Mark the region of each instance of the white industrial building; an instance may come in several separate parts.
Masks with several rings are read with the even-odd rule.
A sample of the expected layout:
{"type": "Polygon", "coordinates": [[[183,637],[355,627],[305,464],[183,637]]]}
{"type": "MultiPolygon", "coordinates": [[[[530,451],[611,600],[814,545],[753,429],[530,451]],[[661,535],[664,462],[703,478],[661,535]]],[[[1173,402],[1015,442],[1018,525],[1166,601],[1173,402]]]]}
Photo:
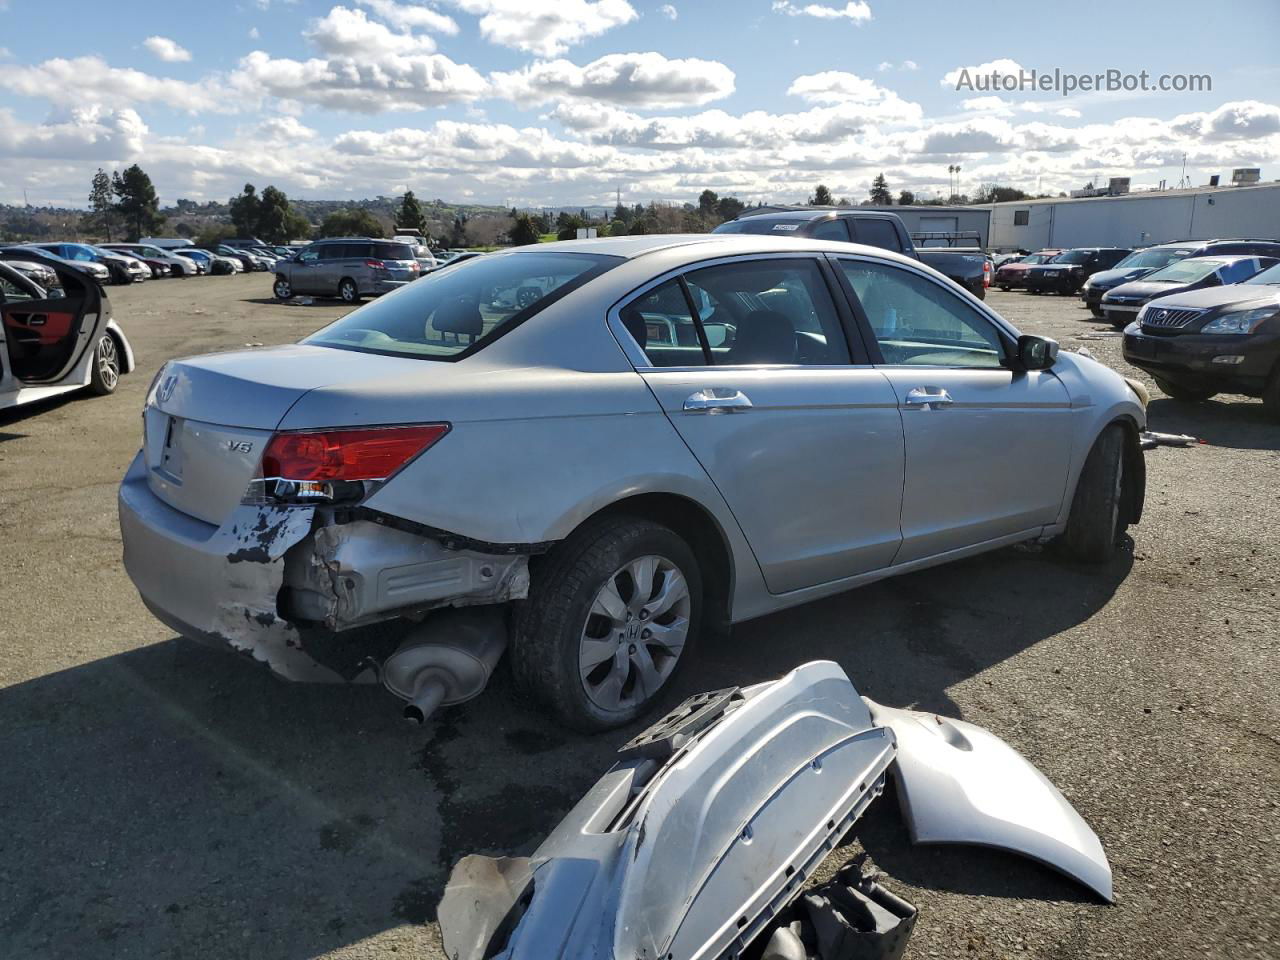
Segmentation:
{"type": "Polygon", "coordinates": [[[1168,241],[1238,237],[1280,239],[1280,181],[1252,185],[1203,187],[1095,197],[1043,199],[985,205],[990,211],[990,248],[993,252],[1088,246],[1139,247],[1168,241]]]}

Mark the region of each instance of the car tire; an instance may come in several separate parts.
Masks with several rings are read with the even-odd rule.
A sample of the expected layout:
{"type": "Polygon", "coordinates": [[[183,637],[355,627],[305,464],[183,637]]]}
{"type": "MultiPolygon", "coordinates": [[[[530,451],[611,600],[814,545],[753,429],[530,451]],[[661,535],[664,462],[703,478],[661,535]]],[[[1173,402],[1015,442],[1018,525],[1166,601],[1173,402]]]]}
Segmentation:
{"type": "Polygon", "coordinates": [[[1010,285],[1004,284],[999,285],[1000,290],[1004,292],[1008,292],[1012,289],[1010,285]]]}
{"type": "Polygon", "coordinates": [[[343,278],[338,285],[338,294],[340,299],[347,303],[357,303],[360,298],[359,291],[356,282],[350,278],[343,278]]]}
{"type": "Polygon", "coordinates": [[[612,516],[588,523],[534,565],[528,599],[516,605],[509,658],[515,685],[521,693],[544,706],[566,725],[587,733],[626,725],[650,709],[670,686],[672,678],[689,659],[701,632],[702,580],[696,557],[688,544],[670,528],[640,518],[612,516]],[[649,601],[659,605],[666,590],[676,601],[651,618],[634,588],[639,581],[630,570],[651,568],[649,601]],[[672,639],[681,641],[673,657],[665,644],[643,642],[652,638],[644,623],[672,629],[672,639]],[[613,654],[598,659],[612,645],[613,654]]]}
{"type": "Polygon", "coordinates": [[[1280,420],[1280,364],[1277,365],[1270,375],[1263,391],[1262,397],[1265,413],[1274,420],[1280,420]]]}
{"type": "Polygon", "coordinates": [[[1094,317],[1100,319],[1105,319],[1105,314],[1100,306],[1089,305],[1089,310],[1094,317]]]}
{"type": "Polygon", "coordinates": [[[282,276],[278,275],[273,285],[273,293],[277,300],[286,301],[293,297],[293,292],[289,280],[282,276]]]}
{"type": "Polygon", "coordinates": [[[1104,563],[1114,555],[1117,543],[1126,526],[1119,521],[1123,491],[1123,473],[1125,437],[1123,427],[1113,423],[1100,434],[1089,453],[1078,479],[1065,531],[1058,540],[1063,553],[1076,560],[1091,563],[1104,563]]]}
{"type": "Polygon", "coordinates": [[[1159,377],[1153,377],[1157,386],[1166,396],[1178,401],[1191,403],[1205,401],[1217,395],[1217,391],[1191,388],[1176,384],[1159,377]]]}
{"type": "Polygon", "coordinates": [[[92,363],[89,387],[92,393],[99,396],[109,395],[115,391],[120,377],[120,353],[114,337],[107,333],[102,335],[95,349],[92,363]]]}

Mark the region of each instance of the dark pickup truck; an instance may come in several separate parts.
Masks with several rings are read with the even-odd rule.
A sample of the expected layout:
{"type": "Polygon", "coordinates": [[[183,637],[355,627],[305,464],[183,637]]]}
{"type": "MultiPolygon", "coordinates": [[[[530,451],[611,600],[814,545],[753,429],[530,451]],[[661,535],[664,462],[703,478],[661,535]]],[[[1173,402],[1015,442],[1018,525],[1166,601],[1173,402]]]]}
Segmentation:
{"type": "Polygon", "coordinates": [[[901,220],[894,214],[885,212],[821,208],[809,209],[801,207],[779,212],[743,216],[720,225],[712,232],[788,236],[859,243],[890,250],[918,260],[937,270],[978,298],[983,300],[991,276],[986,255],[980,248],[965,250],[916,246],[901,220]]]}

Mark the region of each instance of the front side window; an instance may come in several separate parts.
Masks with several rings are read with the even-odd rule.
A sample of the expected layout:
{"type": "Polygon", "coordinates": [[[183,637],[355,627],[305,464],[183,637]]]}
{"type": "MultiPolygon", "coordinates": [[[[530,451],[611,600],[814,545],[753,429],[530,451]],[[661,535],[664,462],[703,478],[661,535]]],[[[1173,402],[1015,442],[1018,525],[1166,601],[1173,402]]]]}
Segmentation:
{"type": "Polygon", "coordinates": [[[1072,250],[1060,254],[1049,261],[1050,263],[1061,264],[1082,264],[1087,262],[1094,253],[1088,250],[1072,250]]]}
{"type": "Polygon", "coordinates": [[[886,364],[961,367],[1000,367],[1003,355],[1003,340],[993,324],[967,303],[937,283],[906,269],[884,264],[842,260],[840,265],[866,315],[886,364]]]}
{"type": "Polygon", "coordinates": [[[801,364],[806,365],[849,364],[849,357],[836,310],[817,262],[810,259],[769,259],[732,262],[696,270],[684,275],[707,340],[713,365],[801,364]]]}
{"type": "Polygon", "coordinates": [[[299,261],[308,263],[318,261],[320,254],[319,250],[311,249],[300,254],[298,258],[299,261]]]}
{"type": "Polygon", "coordinates": [[[7,302],[24,301],[34,299],[34,293],[21,287],[16,283],[4,277],[0,277],[0,302],[7,302]]]}
{"type": "Polygon", "coordinates": [[[1128,268],[1158,269],[1185,258],[1194,253],[1194,249],[1188,248],[1153,248],[1133,252],[1127,256],[1116,265],[1117,269],[1128,268]]]}
{"type": "Polygon", "coordinates": [[[561,297],[620,263],[622,258],[599,255],[537,251],[483,256],[446,271],[432,273],[385,297],[361,307],[302,341],[308,344],[372,353],[428,359],[448,360],[480,348],[510,328],[522,323],[561,297]]]}
{"type": "Polygon", "coordinates": [[[857,230],[859,242],[896,252],[901,252],[901,245],[897,231],[892,223],[886,219],[876,218],[862,219],[857,222],[857,230]]]}
{"type": "Polygon", "coordinates": [[[1233,262],[1224,266],[1220,273],[1223,284],[1232,284],[1244,281],[1258,272],[1259,265],[1257,260],[1250,258],[1233,262]]]}
{"type": "Polygon", "coordinates": [[[1195,283],[1207,277],[1223,265],[1221,260],[1204,258],[1188,258],[1152,273],[1143,278],[1146,282],[1195,283]]]}
{"type": "Polygon", "coordinates": [[[811,235],[813,239],[849,242],[851,238],[844,220],[837,218],[819,222],[814,228],[811,235]]]}

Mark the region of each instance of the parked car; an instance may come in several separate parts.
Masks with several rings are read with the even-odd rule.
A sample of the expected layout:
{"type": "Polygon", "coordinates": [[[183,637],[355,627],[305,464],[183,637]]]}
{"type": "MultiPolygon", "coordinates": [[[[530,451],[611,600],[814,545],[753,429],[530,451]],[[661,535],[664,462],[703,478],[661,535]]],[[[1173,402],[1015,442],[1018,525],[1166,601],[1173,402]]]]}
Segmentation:
{"type": "Polygon", "coordinates": [[[135,256],[147,262],[158,276],[174,276],[178,277],[195,276],[199,271],[195,262],[190,258],[179,255],[174,250],[165,250],[153,245],[138,243],[110,243],[101,245],[106,249],[135,256]]]}
{"type": "Polygon", "coordinates": [[[286,300],[298,294],[337,296],[348,303],[358,302],[362,297],[390,292],[418,278],[421,269],[412,247],[404,243],[368,238],[330,238],[312,243],[293,259],[281,261],[276,265],[276,276],[273,290],[277,299],[286,300]]]}
{"type": "Polygon", "coordinates": [[[1126,361],[1154,376],[1158,387],[1172,399],[1202,402],[1223,391],[1262,398],[1265,408],[1272,417],[1280,420],[1280,265],[1275,265],[1238,284],[1188,289],[1149,301],[1139,310],[1135,320],[1125,328],[1123,351],[1126,361]]]}
{"type": "Polygon", "coordinates": [[[436,268],[439,264],[438,260],[427,246],[420,244],[413,244],[412,247],[413,254],[419,265],[419,276],[425,275],[428,272],[436,268]]]}
{"type": "Polygon", "coordinates": [[[111,283],[126,284],[145,281],[151,277],[150,269],[135,258],[111,251],[107,251],[89,244],[75,242],[33,243],[32,248],[53,253],[66,260],[97,263],[108,268],[111,283]]]}
{"type": "Polygon", "coordinates": [[[437,270],[456,265],[479,257],[484,256],[484,252],[460,250],[462,251],[452,251],[444,253],[437,259],[437,266],[431,269],[437,270]]]}
{"type": "Polygon", "coordinates": [[[1107,292],[1122,284],[1136,280],[1173,263],[1186,258],[1221,255],[1254,255],[1280,258],[1280,241],[1237,239],[1233,240],[1197,240],[1173,242],[1136,250],[1112,269],[1096,273],[1087,280],[1081,291],[1081,299],[1095,317],[1103,318],[1102,299],[1107,292]]]}
{"type": "Polygon", "coordinates": [[[797,237],[859,243],[886,249],[926,263],[981,300],[992,278],[985,254],[979,250],[965,251],[943,248],[917,248],[899,218],[890,213],[868,211],[794,208],[783,212],[753,215],[747,214],[718,226],[713,232],[797,237]]]}
{"type": "Polygon", "coordinates": [[[0,253],[8,254],[39,263],[50,260],[69,265],[95,280],[99,285],[111,282],[111,271],[105,264],[97,260],[69,260],[43,248],[27,245],[0,248],[0,253]]]}
{"type": "Polygon", "coordinates": [[[1002,290],[1006,292],[1023,286],[1027,271],[1033,266],[1046,263],[1065,251],[1059,249],[1047,248],[1021,258],[1001,264],[997,267],[994,278],[994,283],[1002,290]]]}
{"type": "Polygon", "coordinates": [[[20,253],[8,253],[0,250],[0,260],[26,276],[46,291],[51,291],[57,288],[57,276],[55,271],[50,267],[30,259],[24,259],[20,253]]]}
{"type": "Polygon", "coordinates": [[[1276,259],[1251,256],[1208,256],[1189,258],[1177,261],[1138,280],[1115,287],[1103,296],[1101,304],[1104,315],[1114,326],[1121,328],[1134,320],[1141,307],[1152,300],[1180,292],[1240,283],[1275,263],[1276,259]]]}
{"type": "Polygon", "coordinates": [[[706,632],[889,576],[1018,542],[1059,538],[1067,554],[1096,562],[1112,556],[1119,534],[1140,518],[1145,480],[1138,435],[1146,423],[1140,389],[1094,360],[1018,330],[977,299],[912,258],[865,246],[754,235],[614,237],[514,248],[439,271],[362,307],[294,345],[168,361],[144,403],[145,444],[123,479],[119,499],[125,566],[151,611],[182,635],[230,645],[294,679],[341,681],[368,674],[371,661],[412,713],[477,692],[508,639],[515,680],[569,724],[595,730],[628,722],[650,707],[706,632]],[[436,642],[456,636],[453,617],[431,613],[390,658],[361,643],[333,641],[332,632],[452,606],[477,607],[462,633],[484,646],[468,685],[454,685],[436,642]],[[543,292],[533,303],[490,308],[491,291],[529,286],[543,292]],[[666,323],[695,330],[694,343],[648,339],[666,323]]]}
{"type": "Polygon", "coordinates": [[[231,258],[221,256],[200,248],[179,248],[172,251],[175,255],[179,255],[205,265],[205,272],[211,275],[226,275],[240,272],[242,268],[239,261],[231,258]]]}
{"type": "Polygon", "coordinates": [[[1126,248],[1090,248],[1074,248],[1061,253],[1042,264],[1030,265],[1024,274],[1023,285],[1031,294],[1054,293],[1072,295],[1078,292],[1090,276],[1100,271],[1110,269],[1133,251],[1126,248]]]}
{"type": "Polygon", "coordinates": [[[262,269],[260,259],[226,245],[220,243],[200,247],[220,256],[235,260],[241,272],[251,272],[257,269],[262,269]]]}
{"type": "Polygon", "coordinates": [[[114,392],[120,376],[134,370],[133,352],[122,330],[112,318],[110,302],[100,285],[72,265],[44,256],[37,261],[57,276],[53,294],[5,262],[0,262],[0,409],[88,387],[93,394],[104,395],[114,392]]]}
{"type": "Polygon", "coordinates": [[[219,252],[228,255],[238,255],[245,258],[244,262],[246,271],[268,272],[274,268],[275,259],[245,248],[235,247],[228,247],[225,251],[219,247],[219,252]]]}

